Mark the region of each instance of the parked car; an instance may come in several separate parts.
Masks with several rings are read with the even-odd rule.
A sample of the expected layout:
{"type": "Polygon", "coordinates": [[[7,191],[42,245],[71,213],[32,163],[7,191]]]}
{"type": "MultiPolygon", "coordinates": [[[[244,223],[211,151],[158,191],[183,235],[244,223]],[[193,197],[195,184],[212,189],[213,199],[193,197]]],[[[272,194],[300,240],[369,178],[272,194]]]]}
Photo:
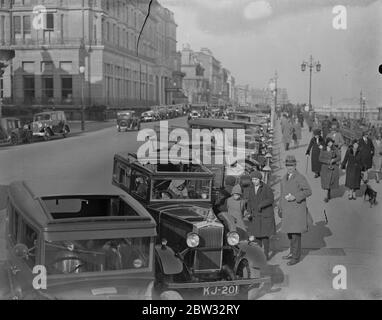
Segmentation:
{"type": "Polygon", "coordinates": [[[27,143],[31,142],[32,138],[32,132],[28,128],[21,125],[21,121],[17,118],[10,117],[8,118],[0,118],[0,144],[9,144],[16,145],[22,143],[27,143]]]}
{"type": "Polygon", "coordinates": [[[113,184],[130,194],[145,206],[157,223],[156,257],[155,262],[156,278],[155,287],[158,292],[168,292],[170,299],[193,298],[209,298],[246,297],[255,298],[262,292],[266,284],[270,283],[270,277],[262,273],[267,265],[263,251],[253,242],[246,239],[240,239],[238,233],[229,229],[226,224],[214,215],[212,208],[212,187],[214,176],[208,169],[201,165],[190,164],[189,159],[181,159],[180,164],[155,164],[154,159],[137,159],[134,154],[116,155],[114,159],[113,184]]]}
{"type": "Polygon", "coordinates": [[[22,181],[12,183],[9,188],[9,199],[6,214],[6,235],[7,261],[0,275],[4,274],[8,285],[8,299],[68,299],[72,300],[95,299],[148,299],[155,298],[153,289],[154,279],[154,241],[156,234],[156,223],[143,206],[131,196],[110,184],[99,187],[84,181],[61,181],[48,185],[42,181],[22,181]],[[40,289],[32,284],[36,275],[32,270],[37,266],[44,267],[46,274],[46,289],[40,289]]]}
{"type": "Polygon", "coordinates": [[[201,117],[200,113],[196,111],[192,111],[189,115],[188,119],[191,120],[195,120],[200,118],[201,117]]]}
{"type": "Polygon", "coordinates": [[[47,140],[55,136],[59,136],[66,137],[70,132],[70,128],[68,123],[66,119],[65,113],[62,111],[48,111],[40,113],[34,115],[32,125],[31,123],[31,128],[34,137],[41,137],[47,140]]]}
{"type": "Polygon", "coordinates": [[[151,122],[156,120],[154,111],[145,111],[147,112],[143,112],[141,116],[141,121],[144,122],[151,122]]]}
{"type": "Polygon", "coordinates": [[[117,113],[117,126],[118,132],[125,131],[125,132],[131,130],[140,130],[140,120],[137,116],[135,112],[136,111],[129,110],[125,110],[127,111],[121,111],[117,113]]]}

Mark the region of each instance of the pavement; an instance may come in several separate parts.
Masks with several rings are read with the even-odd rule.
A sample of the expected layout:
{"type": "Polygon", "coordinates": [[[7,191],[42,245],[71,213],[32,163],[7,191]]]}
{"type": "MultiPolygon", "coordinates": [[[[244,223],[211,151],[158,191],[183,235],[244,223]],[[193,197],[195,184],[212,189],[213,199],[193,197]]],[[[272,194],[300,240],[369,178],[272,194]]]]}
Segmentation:
{"type": "MultiPolygon", "coordinates": [[[[275,146],[273,164],[274,173],[272,182],[276,200],[280,195],[279,180],[287,173],[283,163],[287,154],[292,154],[296,156],[298,163],[297,168],[299,172],[306,176],[314,194],[308,200],[308,208],[313,218],[314,224],[302,238],[303,256],[302,261],[294,266],[287,266],[282,256],[289,252],[289,242],[285,234],[277,233],[272,240],[272,247],[275,253],[270,263],[273,269],[278,271],[273,274],[275,284],[272,289],[273,293],[266,294],[261,299],[267,300],[272,299],[292,300],[311,299],[382,299],[382,256],[381,252],[382,242],[382,202],[371,208],[368,202],[363,201],[362,192],[365,186],[361,188],[356,201],[349,201],[344,186],[345,178],[344,172],[340,179],[341,188],[334,193],[335,198],[328,203],[323,202],[325,194],[320,185],[320,179],[314,179],[314,175],[310,170],[310,162],[305,155],[307,147],[312,135],[305,126],[302,133],[302,140],[299,147],[286,151],[281,142],[281,123],[277,122],[275,133],[275,146]],[[346,271],[346,290],[335,290],[333,284],[338,271],[333,269],[337,266],[344,266],[346,271]]],[[[382,194],[382,185],[372,181],[368,182],[378,194],[382,194]]],[[[279,229],[282,224],[276,213],[276,222],[279,229]]],[[[342,148],[343,157],[347,148],[342,148]]]]}
{"type": "MultiPolygon", "coordinates": [[[[354,201],[348,201],[343,187],[337,192],[336,197],[326,205],[323,201],[324,193],[320,187],[320,180],[314,179],[308,167],[307,178],[314,193],[308,200],[309,209],[314,221],[314,225],[307,234],[303,234],[303,260],[298,264],[289,268],[281,258],[288,251],[288,242],[284,234],[278,233],[272,240],[272,247],[275,254],[268,264],[274,284],[272,290],[260,298],[265,300],[278,299],[294,300],[299,299],[382,299],[382,257],[380,248],[382,247],[382,202],[371,209],[361,197],[354,201]],[[334,277],[333,268],[338,265],[343,265],[347,271],[347,290],[335,290],[332,284],[334,277]],[[328,218],[328,224],[325,218],[324,209],[328,218]]],[[[4,148],[0,148],[0,263],[5,260],[4,235],[4,218],[5,194],[8,184],[16,180],[27,179],[43,179],[50,183],[59,183],[60,179],[84,179],[90,184],[100,184],[109,183],[112,175],[114,153],[120,152],[135,152],[141,143],[137,141],[137,132],[118,133],[114,125],[77,135],[73,134],[66,139],[61,139],[40,143],[4,148]]],[[[276,123],[275,150],[273,165],[274,173],[271,182],[275,191],[275,198],[279,198],[279,180],[285,173],[283,162],[287,153],[296,155],[298,162],[298,170],[305,175],[306,163],[305,151],[311,135],[304,127],[301,147],[285,152],[281,143],[280,123],[276,123]]],[[[170,126],[185,126],[186,118],[170,120],[170,126]]],[[[372,181],[371,186],[382,195],[382,186],[372,181]]],[[[152,128],[155,123],[142,124],[142,128],[152,128]]],[[[280,218],[276,217],[278,228],[280,227],[280,218]]],[[[345,176],[339,181],[343,185],[345,176]]],[[[0,282],[0,289],[6,286],[0,282]]]]}

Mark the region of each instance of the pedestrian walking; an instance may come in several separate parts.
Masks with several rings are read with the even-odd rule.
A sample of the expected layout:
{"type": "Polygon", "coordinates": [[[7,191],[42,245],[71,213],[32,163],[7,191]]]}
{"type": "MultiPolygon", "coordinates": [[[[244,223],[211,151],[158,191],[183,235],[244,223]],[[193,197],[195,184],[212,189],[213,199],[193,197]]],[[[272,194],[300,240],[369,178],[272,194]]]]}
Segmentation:
{"type": "Polygon", "coordinates": [[[290,144],[292,141],[293,129],[292,124],[286,115],[285,114],[283,118],[281,121],[282,137],[282,141],[284,145],[285,149],[285,151],[288,151],[289,149],[290,144]]]}
{"type": "Polygon", "coordinates": [[[362,162],[361,155],[358,142],[357,140],[353,140],[351,145],[350,145],[347,150],[341,167],[344,171],[346,168],[346,174],[345,187],[349,188],[348,199],[351,200],[356,200],[356,191],[360,189],[361,180],[362,172],[362,162]]]}
{"type": "Polygon", "coordinates": [[[373,142],[374,148],[374,155],[373,160],[374,168],[376,176],[376,183],[379,183],[381,177],[382,171],[382,133],[377,133],[377,137],[376,138],[373,142]]]}
{"type": "Polygon", "coordinates": [[[293,135],[292,137],[294,141],[294,147],[297,148],[299,147],[299,142],[302,138],[302,131],[300,123],[298,119],[299,118],[296,118],[293,125],[293,135]]]}
{"type": "Polygon", "coordinates": [[[290,241],[290,253],[282,258],[285,260],[290,260],[287,265],[291,266],[296,264],[300,261],[301,255],[301,240],[302,234],[308,231],[308,219],[307,198],[313,194],[310,186],[305,177],[297,171],[296,167],[297,163],[296,159],[294,155],[287,155],[285,163],[288,172],[282,179],[280,185],[279,215],[281,216],[282,222],[281,231],[287,234],[290,241]]]}
{"type": "Polygon", "coordinates": [[[331,132],[326,136],[330,138],[334,141],[334,145],[340,150],[342,149],[342,147],[345,143],[342,135],[339,131],[339,125],[337,121],[333,121],[332,125],[331,126],[331,132]]]}
{"type": "Polygon", "coordinates": [[[369,137],[369,133],[368,131],[364,131],[362,135],[362,137],[359,141],[359,146],[361,154],[361,158],[363,167],[363,179],[366,184],[369,179],[369,172],[372,167],[373,163],[373,159],[375,151],[374,149],[374,145],[372,141],[369,137]]]}
{"type": "Polygon", "coordinates": [[[331,121],[330,121],[328,116],[326,115],[324,120],[322,121],[321,126],[322,135],[324,139],[325,140],[330,131],[331,125],[331,121]]]}
{"type": "Polygon", "coordinates": [[[262,182],[262,174],[257,171],[251,173],[252,184],[250,190],[247,208],[249,216],[249,221],[247,231],[249,236],[254,236],[259,245],[264,248],[264,253],[268,261],[269,259],[270,237],[276,233],[276,227],[274,215],[274,195],[272,189],[266,184],[262,182]]]}
{"type": "Polygon", "coordinates": [[[306,152],[306,155],[311,157],[311,169],[314,174],[315,174],[314,178],[316,178],[320,177],[321,167],[322,165],[319,159],[321,149],[323,149],[324,144],[324,140],[321,135],[321,130],[319,129],[315,129],[313,133],[314,135],[309,144],[308,148],[306,152]]]}
{"type": "Polygon", "coordinates": [[[329,202],[331,198],[331,190],[338,189],[339,187],[339,165],[341,161],[341,154],[339,150],[335,147],[334,142],[331,138],[327,138],[325,142],[325,146],[320,152],[319,161],[322,163],[320,177],[321,175],[321,185],[322,189],[327,191],[327,195],[324,200],[325,202],[329,202]]]}
{"type": "Polygon", "coordinates": [[[309,132],[312,132],[313,130],[314,119],[312,114],[308,114],[307,119],[306,118],[307,125],[309,129],[309,132]]]}
{"type": "Polygon", "coordinates": [[[297,117],[298,118],[298,122],[299,122],[301,128],[305,127],[304,126],[304,117],[302,112],[300,112],[297,117]]]}

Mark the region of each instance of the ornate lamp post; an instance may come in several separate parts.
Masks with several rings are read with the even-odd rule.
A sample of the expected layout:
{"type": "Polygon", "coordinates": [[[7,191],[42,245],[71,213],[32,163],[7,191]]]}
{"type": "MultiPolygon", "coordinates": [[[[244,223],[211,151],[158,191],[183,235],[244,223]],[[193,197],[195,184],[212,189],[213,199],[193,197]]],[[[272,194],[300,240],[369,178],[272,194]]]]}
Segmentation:
{"type": "Polygon", "coordinates": [[[310,72],[309,91],[309,109],[311,112],[312,108],[311,98],[312,90],[312,72],[315,67],[317,73],[321,71],[321,65],[319,61],[315,62],[313,59],[312,55],[310,56],[310,60],[309,62],[305,62],[305,61],[301,64],[301,68],[302,72],[305,72],[308,67],[310,72]]]}

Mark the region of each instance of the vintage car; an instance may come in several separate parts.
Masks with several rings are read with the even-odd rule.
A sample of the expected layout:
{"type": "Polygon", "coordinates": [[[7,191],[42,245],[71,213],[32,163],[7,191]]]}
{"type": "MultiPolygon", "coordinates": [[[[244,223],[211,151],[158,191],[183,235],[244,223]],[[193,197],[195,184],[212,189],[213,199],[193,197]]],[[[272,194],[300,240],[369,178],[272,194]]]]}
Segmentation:
{"type": "Polygon", "coordinates": [[[124,131],[126,132],[130,130],[135,130],[139,131],[140,129],[140,120],[136,115],[135,111],[129,110],[125,110],[127,111],[121,111],[117,113],[117,128],[118,132],[124,131]]]}
{"type": "Polygon", "coordinates": [[[190,163],[189,159],[182,159],[179,164],[156,164],[156,159],[138,159],[132,154],[121,154],[114,157],[113,184],[129,193],[144,205],[156,221],[158,235],[156,245],[156,278],[155,287],[158,292],[171,292],[168,299],[233,298],[257,298],[265,289],[270,282],[270,278],[264,272],[267,266],[265,257],[260,247],[248,239],[240,239],[238,233],[230,228],[226,221],[222,221],[213,213],[211,200],[214,175],[205,166],[190,163]]]}
{"type": "Polygon", "coordinates": [[[149,122],[156,121],[155,114],[155,112],[153,111],[145,111],[147,112],[143,112],[141,116],[141,121],[144,122],[149,122]]]}
{"type": "Polygon", "coordinates": [[[12,145],[16,145],[22,143],[27,143],[31,142],[32,138],[32,132],[28,128],[21,125],[21,121],[17,118],[13,118],[9,117],[10,118],[0,118],[0,144],[7,144],[11,143],[12,145]]]}
{"type": "Polygon", "coordinates": [[[70,132],[70,128],[65,115],[64,111],[48,111],[40,113],[34,115],[32,125],[31,123],[31,128],[34,137],[41,137],[45,140],[49,140],[51,138],[55,136],[59,136],[66,137],[70,132]]]}
{"type": "Polygon", "coordinates": [[[192,111],[189,115],[188,119],[191,120],[193,120],[201,118],[201,114],[197,111],[192,111]]]}
{"type": "Polygon", "coordinates": [[[154,241],[156,234],[156,223],[141,204],[122,190],[108,183],[100,187],[78,180],[72,182],[61,179],[59,183],[48,184],[42,181],[21,181],[12,183],[9,188],[9,198],[6,213],[6,236],[7,259],[2,273],[8,280],[7,299],[68,299],[72,300],[105,299],[153,299],[154,269],[154,241]],[[39,274],[39,281],[35,280],[39,274]]]}

